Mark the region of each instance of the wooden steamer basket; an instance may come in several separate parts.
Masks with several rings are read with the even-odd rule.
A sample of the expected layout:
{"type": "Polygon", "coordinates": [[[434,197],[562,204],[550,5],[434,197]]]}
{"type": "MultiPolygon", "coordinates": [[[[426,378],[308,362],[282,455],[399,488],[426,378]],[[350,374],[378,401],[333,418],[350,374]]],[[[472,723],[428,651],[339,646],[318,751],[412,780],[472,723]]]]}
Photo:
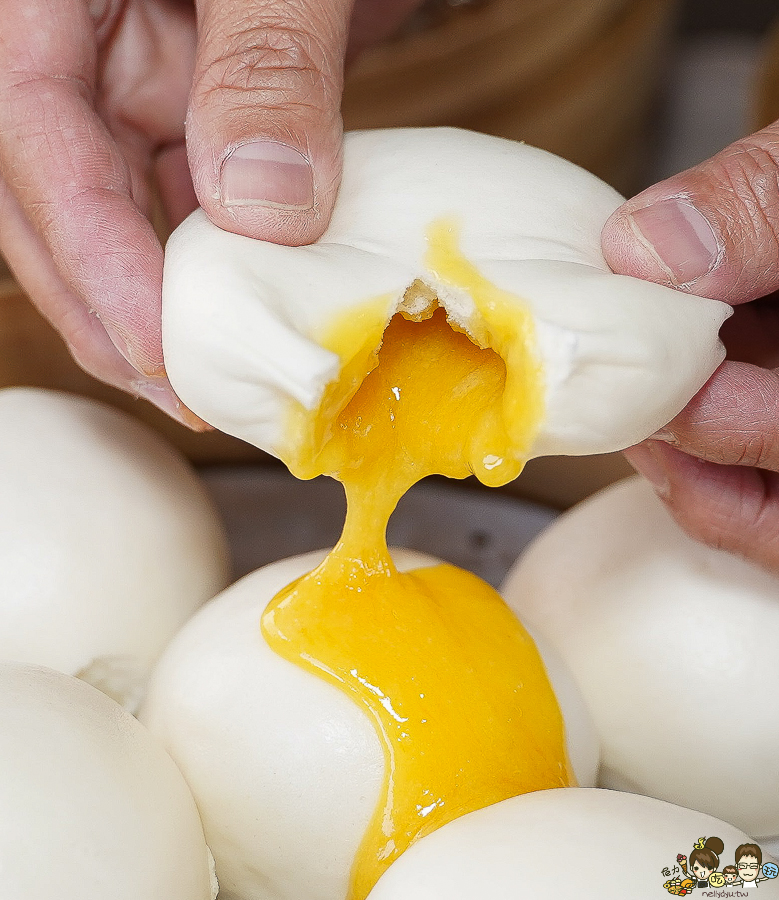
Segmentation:
{"type": "MultiPolygon", "coordinates": [[[[645,129],[671,40],[677,0],[459,0],[431,0],[405,33],[366,54],[350,71],[342,104],[346,129],[394,126],[455,125],[520,140],[548,149],[585,167],[627,194],[640,188],[645,129]]],[[[98,382],[77,368],[56,332],[37,314],[0,262],[0,386],[29,385],[60,389],[99,398],[131,412],[163,433],[196,463],[268,462],[268,458],[252,447],[220,433],[195,435],[146,404],[98,382]]],[[[617,454],[606,457],[534,460],[519,480],[504,490],[563,508],[631,470],[617,454]]]]}
{"type": "Polygon", "coordinates": [[[753,106],[751,120],[755,130],[762,128],[779,119],[779,15],[764,41],[755,84],[753,106]]]}
{"type": "MultiPolygon", "coordinates": [[[[643,157],[643,134],[671,39],[677,0],[484,0],[464,3],[450,0],[454,8],[433,27],[401,37],[374,50],[359,61],[348,78],[342,108],[347,129],[397,126],[454,125],[527,142],[563,156],[595,173],[626,195],[640,188],[643,157]]],[[[447,7],[445,0],[438,0],[438,7],[447,7]]]]}

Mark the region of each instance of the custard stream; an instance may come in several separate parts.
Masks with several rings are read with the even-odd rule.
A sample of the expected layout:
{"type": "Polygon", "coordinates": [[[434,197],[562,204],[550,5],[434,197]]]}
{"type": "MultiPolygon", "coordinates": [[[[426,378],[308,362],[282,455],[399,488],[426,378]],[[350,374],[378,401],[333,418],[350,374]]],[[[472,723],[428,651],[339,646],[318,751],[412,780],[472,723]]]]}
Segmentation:
{"type": "Polygon", "coordinates": [[[528,634],[492,588],[470,573],[445,564],[399,574],[388,555],[385,533],[388,519],[400,498],[415,481],[435,472],[462,479],[474,470],[499,469],[503,483],[518,474],[522,463],[512,459],[502,420],[506,371],[503,359],[491,350],[483,350],[448,325],[441,309],[420,323],[396,315],[386,330],[377,365],[340,415],[332,437],[310,465],[343,481],[349,508],[341,540],[322,565],[278,594],[263,614],[262,633],[275,652],[348,692],[373,720],[386,757],[384,790],[357,854],[351,876],[350,899],[363,900],[386,868],[415,841],[461,815],[524,792],[574,784],[565,749],[563,721],[540,657],[528,634]]]}

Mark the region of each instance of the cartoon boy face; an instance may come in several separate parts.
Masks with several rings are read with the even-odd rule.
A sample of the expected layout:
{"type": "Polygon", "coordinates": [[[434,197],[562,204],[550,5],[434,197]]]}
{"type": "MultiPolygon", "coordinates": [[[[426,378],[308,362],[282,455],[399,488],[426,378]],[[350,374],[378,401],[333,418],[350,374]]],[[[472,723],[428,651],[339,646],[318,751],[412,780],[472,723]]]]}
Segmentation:
{"type": "Polygon", "coordinates": [[[725,879],[726,884],[731,884],[735,883],[738,877],[738,873],[735,871],[729,871],[723,870],[723,875],[725,879]]]}
{"type": "Polygon", "coordinates": [[[760,865],[756,857],[751,855],[743,855],[740,859],[737,865],[739,876],[745,883],[754,882],[760,872],[760,865]]]}

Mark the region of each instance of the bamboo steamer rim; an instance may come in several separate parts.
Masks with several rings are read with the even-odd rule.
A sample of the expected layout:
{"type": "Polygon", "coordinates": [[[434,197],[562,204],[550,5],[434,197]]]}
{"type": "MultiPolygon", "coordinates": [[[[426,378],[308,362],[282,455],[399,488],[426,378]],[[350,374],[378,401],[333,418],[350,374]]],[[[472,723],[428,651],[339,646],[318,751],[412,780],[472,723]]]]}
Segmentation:
{"type": "Polygon", "coordinates": [[[656,88],[658,66],[672,40],[677,0],[645,0],[625,8],[614,24],[568,63],[532,89],[517,92],[457,123],[475,130],[525,141],[563,156],[591,171],[625,194],[634,193],[642,184],[642,169],[646,161],[647,145],[645,138],[646,117],[656,88]]]}
{"type": "Polygon", "coordinates": [[[442,22],[434,27],[402,33],[399,37],[384,42],[369,53],[370,63],[359,62],[355,66],[355,70],[382,68],[389,63],[398,68],[419,63],[439,62],[476,44],[489,44],[505,32],[515,32],[541,20],[550,21],[558,29],[563,21],[584,8],[600,18],[607,18],[620,8],[629,4],[632,0],[487,0],[479,3],[464,3],[442,22]]]}
{"type": "Polygon", "coordinates": [[[762,43],[761,60],[755,80],[750,119],[755,129],[761,129],[771,124],[779,118],[779,15],[762,43]]]}
{"type": "MultiPolygon", "coordinates": [[[[620,127],[643,114],[655,84],[652,61],[661,58],[664,47],[670,44],[677,0],[643,0],[642,4],[628,4],[619,17],[590,44],[581,48],[578,54],[530,90],[514,92],[510,98],[501,98],[496,106],[480,110],[467,124],[475,130],[498,134],[505,133],[496,128],[504,119],[520,121],[535,134],[539,129],[545,134],[555,134],[564,129],[576,142],[583,140],[582,130],[597,120],[599,131],[620,127]]],[[[533,138],[523,134],[517,138],[533,142],[533,138]]]]}
{"type": "Polygon", "coordinates": [[[440,109],[441,120],[543,77],[600,34],[626,6],[632,5],[628,0],[493,0],[480,6],[466,6],[440,26],[381,45],[365,54],[352,68],[347,79],[342,108],[348,127],[375,127],[388,119],[406,124],[429,124],[429,109],[440,109]]]}

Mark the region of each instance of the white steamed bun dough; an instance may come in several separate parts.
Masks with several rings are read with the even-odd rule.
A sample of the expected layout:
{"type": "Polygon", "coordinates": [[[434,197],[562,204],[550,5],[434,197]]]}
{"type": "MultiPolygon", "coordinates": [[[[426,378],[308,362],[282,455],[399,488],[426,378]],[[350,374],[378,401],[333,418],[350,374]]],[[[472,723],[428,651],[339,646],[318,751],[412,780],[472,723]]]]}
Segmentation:
{"type": "MultiPolygon", "coordinates": [[[[160,738],[181,769],[197,801],[221,885],[220,900],[345,900],[353,859],[379,799],[384,777],[384,754],[373,723],[350,696],[274,653],[261,636],[259,621],[265,606],[279,590],[317,565],[326,555],[321,551],[277,562],[246,576],[198,612],[169,645],[154,672],[139,717],[160,738]]],[[[591,725],[575,685],[555,655],[540,647],[566,722],[569,756],[581,784],[594,784],[599,752],[591,725]]],[[[392,556],[401,570],[434,564],[436,559],[397,549],[392,556]]]]}
{"type": "Polygon", "coordinates": [[[602,746],[601,784],[636,791],[706,812],[732,822],[757,837],[779,834],[779,580],[756,566],[723,551],[708,548],[685,535],[645,481],[633,477],[599,493],[559,518],[530,546],[509,575],[502,591],[510,606],[553,644],[573,672],[594,718],[602,746]]]}
{"type": "Polygon", "coordinates": [[[128,712],[90,685],[50,669],[0,661],[0,897],[15,900],[214,900],[217,888],[195,803],[178,769],[159,744],[128,712]]]}
{"type": "Polygon", "coordinates": [[[125,414],[97,402],[65,394],[29,388],[7,388],[0,395],[0,658],[44,665],[88,679],[132,709],[151,666],[171,637],[196,609],[225,586],[228,576],[226,540],[215,512],[200,482],[186,461],[151,430],[125,414]]]}
{"type": "MultiPolygon", "coordinates": [[[[167,245],[163,293],[163,337],[167,372],[178,394],[196,413],[219,428],[282,457],[305,436],[284,434],[288,411],[297,404],[313,411],[348,360],[380,345],[383,328],[400,308],[420,312],[419,300],[403,297],[417,279],[433,291],[451,319],[482,345],[490,345],[507,361],[507,381],[520,393],[518,357],[529,354],[542,370],[545,411],[528,455],[600,453],[631,446],[669,421],[706,381],[725,354],[716,334],[730,310],[725,304],[680,293],[655,284],[610,273],[599,248],[601,228],[622,199],[612,188],[573,164],[529,146],[471,132],[443,128],[379,130],[346,135],[343,178],[330,227],[315,245],[289,248],[221,231],[199,209],[178,228],[167,245]],[[489,282],[511,295],[510,308],[531,310],[535,334],[510,336],[494,309],[479,310],[467,287],[429,265],[430,227],[444,221],[458,233],[459,250],[489,282]],[[350,316],[355,324],[339,356],[320,345],[328,328],[350,316]],[[359,316],[369,300],[379,304],[378,327],[366,313],[364,328],[359,316]]],[[[339,403],[345,404],[353,389],[344,377],[339,403]]]]}
{"type": "MultiPolygon", "coordinates": [[[[677,865],[677,853],[689,856],[696,841],[703,837],[717,836],[725,843],[720,866],[732,863],[737,847],[752,840],[733,826],[704,814],[646,797],[606,790],[574,788],[539,791],[513,798],[459,818],[420,840],[387,870],[369,896],[369,900],[569,900],[652,900],[671,896],[663,886],[670,878],[662,873],[677,865]]],[[[759,897],[779,897],[778,881],[761,881],[759,897]]]]}

